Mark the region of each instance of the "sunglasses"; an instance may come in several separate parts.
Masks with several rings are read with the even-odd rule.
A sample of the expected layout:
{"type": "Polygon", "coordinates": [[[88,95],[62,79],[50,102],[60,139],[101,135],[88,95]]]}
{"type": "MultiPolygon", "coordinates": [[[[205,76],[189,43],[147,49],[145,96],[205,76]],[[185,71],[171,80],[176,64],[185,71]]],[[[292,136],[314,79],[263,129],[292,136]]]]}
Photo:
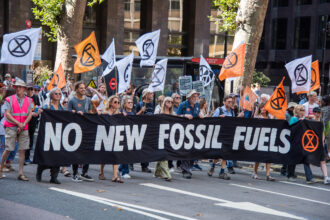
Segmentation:
{"type": "Polygon", "coordinates": [[[32,89],[35,91],[41,91],[38,89],[32,89]]]}
{"type": "Polygon", "coordinates": [[[29,88],[26,90],[28,90],[32,91],[33,89],[34,88],[29,88]]]}
{"type": "Polygon", "coordinates": [[[133,104],[133,102],[127,102],[127,104],[133,104]]]}
{"type": "Polygon", "coordinates": [[[61,93],[54,93],[54,95],[61,95],[61,93]]]}
{"type": "Polygon", "coordinates": [[[180,97],[175,97],[175,99],[180,99],[180,97]]]}
{"type": "Polygon", "coordinates": [[[114,101],[113,104],[119,104],[119,102],[118,101],[114,101]]]}

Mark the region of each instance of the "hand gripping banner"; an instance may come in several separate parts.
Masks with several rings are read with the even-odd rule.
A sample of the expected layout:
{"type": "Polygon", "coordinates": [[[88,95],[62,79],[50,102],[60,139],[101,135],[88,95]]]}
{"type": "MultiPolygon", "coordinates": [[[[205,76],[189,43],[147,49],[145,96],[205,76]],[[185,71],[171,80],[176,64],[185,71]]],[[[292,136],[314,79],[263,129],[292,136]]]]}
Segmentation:
{"type": "Polygon", "coordinates": [[[41,118],[34,159],[34,163],[48,165],[81,164],[121,164],[167,160],[192,160],[204,158],[218,158],[247,161],[269,162],[283,164],[296,164],[302,162],[311,155],[308,161],[318,163],[322,149],[321,137],[323,125],[319,122],[307,121],[301,121],[292,127],[289,127],[287,122],[283,120],[239,118],[209,118],[189,120],[181,117],[165,115],[142,116],[104,115],[85,114],[82,116],[71,112],[44,110],[41,118]]]}

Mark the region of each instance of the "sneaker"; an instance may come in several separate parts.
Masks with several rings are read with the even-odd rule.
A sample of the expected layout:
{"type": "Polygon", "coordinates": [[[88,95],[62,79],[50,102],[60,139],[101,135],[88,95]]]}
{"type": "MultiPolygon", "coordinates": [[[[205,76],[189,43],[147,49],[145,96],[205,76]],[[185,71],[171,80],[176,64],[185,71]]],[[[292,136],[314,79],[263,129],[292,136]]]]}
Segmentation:
{"type": "Polygon", "coordinates": [[[306,181],[307,184],[313,184],[318,182],[313,178],[311,179],[306,181]]]}
{"type": "Polygon", "coordinates": [[[325,185],[330,184],[330,178],[328,177],[324,177],[324,183],[325,185]]]}
{"type": "Polygon", "coordinates": [[[288,177],[288,179],[287,180],[291,182],[296,182],[296,178],[292,177],[288,177]]]}
{"type": "Polygon", "coordinates": [[[214,172],[214,167],[211,167],[208,172],[208,176],[211,177],[212,177],[212,176],[214,172]]]}
{"type": "Polygon", "coordinates": [[[169,171],[170,173],[174,173],[175,171],[175,169],[173,167],[169,169],[169,171]]]}
{"type": "Polygon", "coordinates": [[[91,182],[95,180],[87,174],[83,174],[79,176],[81,177],[80,178],[85,181],[90,181],[91,182]]]}
{"type": "Polygon", "coordinates": [[[230,177],[226,174],[228,173],[221,173],[220,175],[219,173],[219,178],[222,179],[226,180],[230,180],[230,177]]]}
{"type": "Polygon", "coordinates": [[[132,177],[128,174],[124,174],[122,177],[125,179],[130,179],[132,177]]]}
{"type": "Polygon", "coordinates": [[[251,176],[252,179],[255,179],[260,180],[260,179],[257,174],[253,173],[251,176]]]}
{"type": "Polygon", "coordinates": [[[183,174],[183,178],[187,179],[191,179],[192,174],[185,172],[183,174]]]}
{"type": "Polygon", "coordinates": [[[82,182],[83,181],[80,177],[80,176],[75,175],[72,177],[72,181],[77,182],[82,182]]]}
{"type": "Polygon", "coordinates": [[[28,165],[32,163],[33,162],[29,159],[27,159],[24,161],[24,165],[28,165]]]}
{"type": "Polygon", "coordinates": [[[235,171],[233,167],[228,167],[227,170],[228,168],[228,173],[231,174],[235,174],[235,171]]]}

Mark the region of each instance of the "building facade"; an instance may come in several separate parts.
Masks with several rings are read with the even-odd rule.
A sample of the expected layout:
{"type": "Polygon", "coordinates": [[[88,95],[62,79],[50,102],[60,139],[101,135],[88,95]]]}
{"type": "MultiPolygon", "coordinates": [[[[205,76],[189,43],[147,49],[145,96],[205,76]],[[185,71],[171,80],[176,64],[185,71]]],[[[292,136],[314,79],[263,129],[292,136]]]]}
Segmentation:
{"type": "MultiPolygon", "coordinates": [[[[157,29],[161,30],[160,41],[158,51],[158,56],[189,57],[198,57],[202,54],[205,57],[223,58],[232,50],[233,34],[220,32],[214,20],[210,20],[209,16],[217,17],[219,12],[213,8],[211,0],[106,0],[102,4],[86,8],[84,19],[83,38],[87,37],[91,32],[95,31],[100,51],[102,54],[114,37],[117,55],[127,55],[135,48],[135,56],[139,55],[134,41],[143,34],[157,29]]],[[[330,0],[269,0],[269,5],[266,17],[256,65],[256,69],[263,72],[271,78],[271,84],[276,85],[283,77],[287,75],[284,64],[296,58],[312,54],[314,60],[318,59],[322,68],[322,50],[326,15],[330,15],[330,0]]],[[[32,21],[33,26],[39,26],[39,22],[34,19],[31,10],[33,2],[24,0],[0,0],[0,42],[4,33],[19,31],[26,28],[25,23],[28,19],[32,21]]],[[[52,67],[54,63],[56,44],[48,42],[43,36],[41,50],[41,60],[52,67]]],[[[170,80],[188,71],[177,64],[169,67],[168,84],[174,83],[170,80]]],[[[19,76],[26,67],[14,65],[0,65],[0,73],[4,74],[9,71],[19,76]]],[[[329,72],[330,54],[330,37],[328,37],[325,55],[325,69],[329,72]]],[[[141,69],[135,68],[133,75],[147,75],[146,80],[151,73],[151,69],[141,69]]],[[[328,73],[324,80],[328,82],[328,73]]],[[[288,76],[285,82],[289,86],[288,76]]]]}

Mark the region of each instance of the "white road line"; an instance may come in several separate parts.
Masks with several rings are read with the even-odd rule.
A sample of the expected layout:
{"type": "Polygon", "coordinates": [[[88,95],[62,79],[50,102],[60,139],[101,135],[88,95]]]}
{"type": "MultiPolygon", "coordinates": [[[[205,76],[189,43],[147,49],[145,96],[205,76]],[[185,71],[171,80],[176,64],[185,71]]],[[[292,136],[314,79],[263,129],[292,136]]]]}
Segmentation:
{"type": "Polygon", "coordinates": [[[105,198],[91,195],[77,192],[58,188],[54,187],[50,187],[49,189],[64,193],[82,198],[97,202],[108,205],[114,207],[121,208],[125,210],[133,212],[147,216],[157,219],[161,220],[165,220],[169,219],[159,216],[146,212],[141,211],[136,209],[141,209],[142,210],[148,211],[165,215],[177,218],[188,220],[197,220],[194,218],[192,218],[181,215],[176,214],[165,211],[150,208],[132,204],[127,203],[118,201],[112,200],[105,198]],[[131,208],[137,208],[133,209],[131,208]]]}
{"type": "Polygon", "coordinates": [[[328,189],[320,187],[311,186],[303,184],[296,183],[292,182],[282,181],[278,181],[282,183],[295,185],[304,187],[309,188],[320,190],[330,192],[330,189],[328,189]]]}
{"type": "Polygon", "coordinates": [[[237,184],[230,184],[230,185],[253,190],[264,192],[277,195],[293,198],[302,200],[316,203],[330,206],[330,203],[314,200],[306,198],[295,196],[287,194],[275,192],[267,190],[257,188],[253,187],[246,186],[237,184]]]}
{"type": "Polygon", "coordinates": [[[279,211],[272,209],[259,205],[249,202],[234,202],[213,197],[187,191],[177,189],[160,185],[149,183],[143,183],[139,185],[141,185],[149,187],[167,191],[178,193],[191,196],[210,200],[214,201],[223,202],[221,203],[217,203],[214,205],[221,206],[236,209],[240,209],[242,210],[249,211],[266,214],[279,216],[289,218],[300,220],[305,220],[305,218],[297,216],[284,212],[279,211]]]}
{"type": "Polygon", "coordinates": [[[187,191],[177,189],[169,187],[159,185],[150,183],[143,183],[139,184],[141,185],[154,188],[163,190],[168,191],[174,192],[191,196],[196,197],[197,197],[214,201],[221,202],[232,202],[230,201],[229,201],[221,199],[214,197],[204,195],[196,193],[194,193],[187,191]]]}

